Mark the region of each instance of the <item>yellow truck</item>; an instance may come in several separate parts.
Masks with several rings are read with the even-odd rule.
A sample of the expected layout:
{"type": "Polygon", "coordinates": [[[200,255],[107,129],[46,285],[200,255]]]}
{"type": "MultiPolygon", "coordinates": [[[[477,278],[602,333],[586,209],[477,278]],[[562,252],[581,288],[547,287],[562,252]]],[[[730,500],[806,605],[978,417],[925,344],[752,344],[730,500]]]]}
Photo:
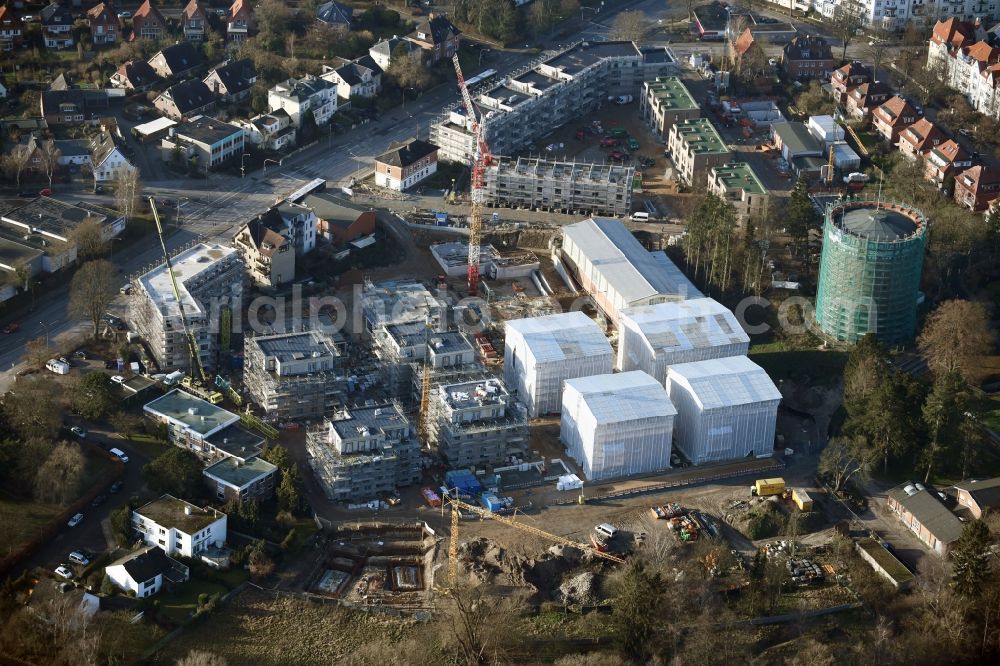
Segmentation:
{"type": "Polygon", "coordinates": [[[813,500],[809,494],[804,490],[799,488],[792,489],[792,499],[801,512],[807,512],[811,511],[813,507],[813,500]]]}
{"type": "Polygon", "coordinates": [[[784,478],[772,478],[770,479],[757,479],[751,489],[751,496],[756,495],[762,497],[777,495],[782,494],[786,488],[784,478]]]}

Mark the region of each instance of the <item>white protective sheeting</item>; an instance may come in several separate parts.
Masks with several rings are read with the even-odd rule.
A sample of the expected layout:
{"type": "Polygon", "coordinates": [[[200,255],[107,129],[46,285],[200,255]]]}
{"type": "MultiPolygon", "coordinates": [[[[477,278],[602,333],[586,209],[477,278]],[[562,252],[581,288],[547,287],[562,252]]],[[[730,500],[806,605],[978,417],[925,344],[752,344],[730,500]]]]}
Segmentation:
{"type": "Polygon", "coordinates": [[[749,338],[731,311],[710,297],[691,300],[627,308],[620,312],[617,368],[621,371],[642,370],[663,384],[666,380],[667,369],[670,365],[725,357],[746,355],[749,345],[749,338]]]}
{"type": "Polygon", "coordinates": [[[567,380],[564,388],[560,435],[569,455],[579,463],[588,480],[601,480],[654,472],[669,468],[674,418],[677,412],[660,382],[644,372],[633,372],[601,375],[567,380]]]}
{"type": "Polygon", "coordinates": [[[516,390],[517,397],[526,405],[530,417],[559,412],[561,407],[562,384],[567,379],[611,372],[613,361],[613,351],[604,333],[596,323],[581,311],[507,321],[505,329],[504,380],[509,389],[516,390]]]}
{"type": "Polygon", "coordinates": [[[678,412],[675,425],[677,446],[693,464],[731,460],[749,457],[768,457],[773,453],[776,416],[781,394],[764,370],[744,356],[721,358],[670,366],[667,373],[666,390],[678,412]]]}

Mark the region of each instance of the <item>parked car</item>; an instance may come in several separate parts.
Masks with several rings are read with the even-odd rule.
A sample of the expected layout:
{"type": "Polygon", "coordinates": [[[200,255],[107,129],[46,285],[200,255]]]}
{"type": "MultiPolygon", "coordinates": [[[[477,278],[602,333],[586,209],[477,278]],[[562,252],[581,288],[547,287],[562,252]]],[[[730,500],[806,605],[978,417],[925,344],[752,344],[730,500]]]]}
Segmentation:
{"type": "Polygon", "coordinates": [[[88,552],[81,550],[77,550],[70,553],[68,557],[70,562],[84,566],[88,566],[91,560],[88,552]]]}
{"type": "Polygon", "coordinates": [[[92,502],[91,507],[97,507],[103,504],[107,499],[105,495],[97,495],[92,502]]]}
{"type": "Polygon", "coordinates": [[[132,287],[131,283],[127,283],[120,288],[119,292],[124,295],[130,295],[132,292],[132,287]]]}
{"type": "Polygon", "coordinates": [[[19,324],[15,323],[11,323],[3,327],[2,332],[5,334],[13,334],[19,330],[19,324]]]}
{"type": "Polygon", "coordinates": [[[132,17],[132,12],[130,11],[121,11],[116,15],[120,19],[127,19],[132,17]]]}
{"type": "Polygon", "coordinates": [[[104,186],[100,184],[95,184],[93,192],[95,194],[103,194],[104,192],[104,186]]]}
{"type": "Polygon", "coordinates": [[[618,147],[619,143],[618,139],[610,137],[604,137],[600,142],[600,147],[618,147]]]}
{"type": "Polygon", "coordinates": [[[626,154],[619,151],[614,151],[609,154],[608,158],[611,160],[623,161],[627,158],[626,154]]]}
{"type": "Polygon", "coordinates": [[[74,426],[69,429],[73,434],[82,439],[85,439],[88,433],[79,426],[74,426]]]}
{"type": "Polygon", "coordinates": [[[117,494],[121,489],[124,483],[120,480],[113,483],[109,488],[109,492],[113,494],[117,494]]]}
{"type": "Polygon", "coordinates": [[[68,522],[67,525],[72,528],[80,524],[84,518],[84,514],[80,513],[76,513],[68,522]]]}
{"type": "Polygon", "coordinates": [[[41,196],[45,196],[47,197],[52,196],[53,192],[53,188],[46,187],[39,191],[38,195],[41,196]]]}
{"type": "Polygon", "coordinates": [[[65,565],[59,565],[54,571],[56,575],[60,577],[68,580],[73,578],[73,574],[69,567],[65,565]]]}
{"type": "Polygon", "coordinates": [[[120,385],[124,384],[125,380],[124,376],[119,375],[115,375],[110,378],[112,382],[120,385]]]}

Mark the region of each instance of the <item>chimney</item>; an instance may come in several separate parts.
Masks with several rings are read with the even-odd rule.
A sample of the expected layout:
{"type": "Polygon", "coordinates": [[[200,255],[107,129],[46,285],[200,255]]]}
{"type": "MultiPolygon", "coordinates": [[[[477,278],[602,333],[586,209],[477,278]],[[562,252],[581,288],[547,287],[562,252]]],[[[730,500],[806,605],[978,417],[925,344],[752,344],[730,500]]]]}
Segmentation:
{"type": "Polygon", "coordinates": [[[190,505],[185,505],[184,510],[185,515],[189,516],[192,515],[192,510],[190,505]]]}

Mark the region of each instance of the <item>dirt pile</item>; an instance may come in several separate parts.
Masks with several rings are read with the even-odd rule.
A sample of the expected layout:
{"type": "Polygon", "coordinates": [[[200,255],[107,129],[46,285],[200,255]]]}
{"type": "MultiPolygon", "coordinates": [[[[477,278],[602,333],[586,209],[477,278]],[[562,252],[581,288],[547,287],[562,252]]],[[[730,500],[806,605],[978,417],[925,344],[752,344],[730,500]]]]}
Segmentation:
{"type": "Polygon", "coordinates": [[[601,587],[601,578],[590,572],[582,572],[570,577],[566,578],[560,586],[555,596],[556,600],[568,605],[593,605],[599,603],[604,597],[601,587]]]}

